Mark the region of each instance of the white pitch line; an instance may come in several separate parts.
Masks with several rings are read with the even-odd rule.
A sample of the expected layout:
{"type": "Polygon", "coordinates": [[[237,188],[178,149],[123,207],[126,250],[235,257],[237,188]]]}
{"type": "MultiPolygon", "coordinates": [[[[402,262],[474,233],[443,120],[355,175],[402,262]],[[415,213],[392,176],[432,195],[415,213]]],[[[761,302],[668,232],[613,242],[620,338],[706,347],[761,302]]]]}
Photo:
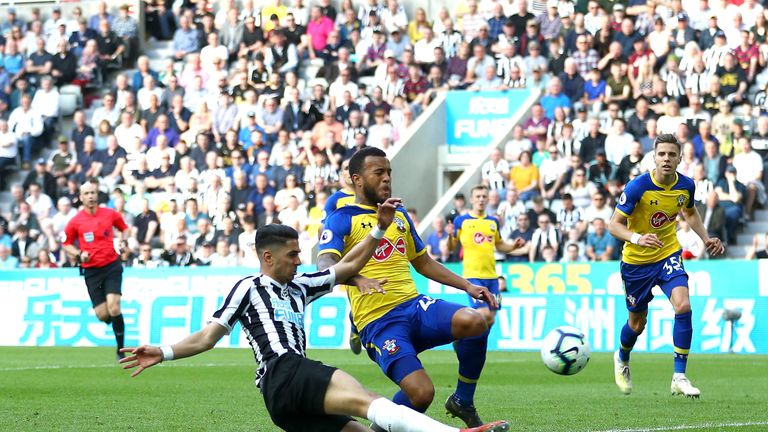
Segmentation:
{"type": "MultiPolygon", "coordinates": [[[[121,368],[119,364],[116,363],[112,365],[103,364],[99,365],[46,365],[22,367],[18,367],[0,368],[0,372],[26,371],[33,370],[48,370],[71,369],[88,369],[111,368],[121,368]]],[[[237,363],[206,363],[202,364],[188,363],[176,363],[171,366],[163,365],[166,367],[216,367],[239,366],[249,366],[249,364],[237,363]]]]}
{"type": "Polygon", "coordinates": [[[614,429],[598,431],[589,431],[592,432],[652,432],[667,431],[690,430],[704,428],[736,428],[752,426],[759,426],[768,425],[768,421],[762,421],[760,422],[725,423],[705,423],[697,425],[685,425],[661,427],[642,428],[630,429],[614,429]]]}

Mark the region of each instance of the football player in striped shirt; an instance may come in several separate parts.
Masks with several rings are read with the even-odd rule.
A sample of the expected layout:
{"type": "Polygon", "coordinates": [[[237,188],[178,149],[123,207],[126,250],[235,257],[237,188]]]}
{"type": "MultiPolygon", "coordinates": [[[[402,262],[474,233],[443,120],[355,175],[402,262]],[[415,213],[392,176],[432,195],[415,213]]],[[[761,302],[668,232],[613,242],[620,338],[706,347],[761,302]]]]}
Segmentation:
{"type": "MultiPolygon", "coordinates": [[[[256,376],[256,385],[260,388],[272,420],[281,429],[292,432],[325,431],[361,432],[370,430],[349,416],[362,417],[385,427],[387,431],[452,432],[501,432],[509,430],[509,423],[502,421],[462,430],[444,425],[416,411],[394,403],[367,390],[353,377],[343,371],[306,358],[306,337],[303,325],[306,304],[331,291],[337,280],[344,281],[359,272],[372,255],[393,219],[400,200],[391,198],[379,206],[376,226],[339,263],[324,271],[296,276],[296,271],[301,262],[297,231],[290,227],[275,224],[262,227],[256,232],[255,246],[260,258],[262,274],[242,279],[233,287],[221,308],[215,312],[208,326],[175,344],[157,347],[147,345],[121,350],[131,355],[120,361],[125,369],[138,368],[131,374],[135,376],[160,362],[194,356],[210,349],[239,321],[250,342],[259,366],[256,376]]],[[[362,295],[382,295],[363,291],[362,295]]],[[[377,291],[383,293],[380,284],[377,291]]]]}

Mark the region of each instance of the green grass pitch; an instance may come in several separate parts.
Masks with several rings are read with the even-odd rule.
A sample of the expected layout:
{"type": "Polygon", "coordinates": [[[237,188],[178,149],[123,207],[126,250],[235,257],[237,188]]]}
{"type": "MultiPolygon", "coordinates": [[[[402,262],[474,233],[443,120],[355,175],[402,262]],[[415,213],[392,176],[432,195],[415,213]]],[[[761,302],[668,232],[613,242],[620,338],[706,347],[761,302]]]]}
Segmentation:
{"type": "MultiPolygon", "coordinates": [[[[103,348],[0,348],[0,431],[95,431],[99,430],[150,431],[276,431],[266,412],[261,395],[253,384],[255,365],[249,350],[217,349],[194,358],[161,365],[133,379],[114,362],[114,350],[103,348]]],[[[768,431],[768,381],[765,357],[741,355],[691,355],[689,375],[702,392],[702,399],[693,400],[670,396],[672,356],[637,353],[633,356],[634,395],[622,396],[614,386],[611,354],[594,354],[585,370],[572,377],[557,376],[545,369],[536,352],[491,353],[478,389],[476,404],[481,415],[485,420],[508,419],[519,431],[608,431],[710,430],[768,431]]],[[[396,389],[365,356],[354,356],[350,351],[311,351],[309,356],[348,371],[370,389],[390,397],[396,389]]],[[[436,385],[436,399],[427,414],[451,425],[460,426],[456,419],[446,417],[441,405],[455,386],[456,359],[451,351],[432,351],[420,356],[436,385]]]]}

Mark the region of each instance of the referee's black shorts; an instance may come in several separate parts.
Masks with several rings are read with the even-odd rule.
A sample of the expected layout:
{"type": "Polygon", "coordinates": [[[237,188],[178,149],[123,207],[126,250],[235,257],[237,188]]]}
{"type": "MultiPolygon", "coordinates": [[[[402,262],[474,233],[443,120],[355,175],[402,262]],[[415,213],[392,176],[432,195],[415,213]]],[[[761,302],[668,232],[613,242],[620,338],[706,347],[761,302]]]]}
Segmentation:
{"type": "Polygon", "coordinates": [[[116,259],[115,261],[102,267],[95,267],[83,268],[83,273],[85,281],[92,304],[95,307],[105,302],[107,294],[116,294],[121,295],[122,278],[123,268],[122,263],[120,259],[116,259]]]}
{"type": "Polygon", "coordinates": [[[332,375],[337,369],[333,367],[327,366],[317,361],[311,360],[296,354],[285,354],[275,359],[270,361],[260,383],[261,388],[267,409],[274,424],[289,432],[340,432],[348,422],[355,420],[350,417],[337,415],[329,415],[324,412],[324,400],[332,375]]]}

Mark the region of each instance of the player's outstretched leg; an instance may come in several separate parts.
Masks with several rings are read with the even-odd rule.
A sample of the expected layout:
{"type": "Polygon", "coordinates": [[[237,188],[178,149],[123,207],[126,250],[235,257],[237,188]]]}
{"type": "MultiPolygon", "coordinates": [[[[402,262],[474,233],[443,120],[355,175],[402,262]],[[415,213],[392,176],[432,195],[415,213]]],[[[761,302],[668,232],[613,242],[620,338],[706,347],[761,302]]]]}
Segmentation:
{"type": "Polygon", "coordinates": [[[502,421],[496,422],[469,429],[460,429],[445,425],[425,415],[370,392],[351,376],[340,370],[336,370],[333,374],[324,398],[324,409],[327,414],[349,415],[366,418],[378,425],[380,429],[389,432],[505,432],[510,430],[508,422],[502,421]]]}

